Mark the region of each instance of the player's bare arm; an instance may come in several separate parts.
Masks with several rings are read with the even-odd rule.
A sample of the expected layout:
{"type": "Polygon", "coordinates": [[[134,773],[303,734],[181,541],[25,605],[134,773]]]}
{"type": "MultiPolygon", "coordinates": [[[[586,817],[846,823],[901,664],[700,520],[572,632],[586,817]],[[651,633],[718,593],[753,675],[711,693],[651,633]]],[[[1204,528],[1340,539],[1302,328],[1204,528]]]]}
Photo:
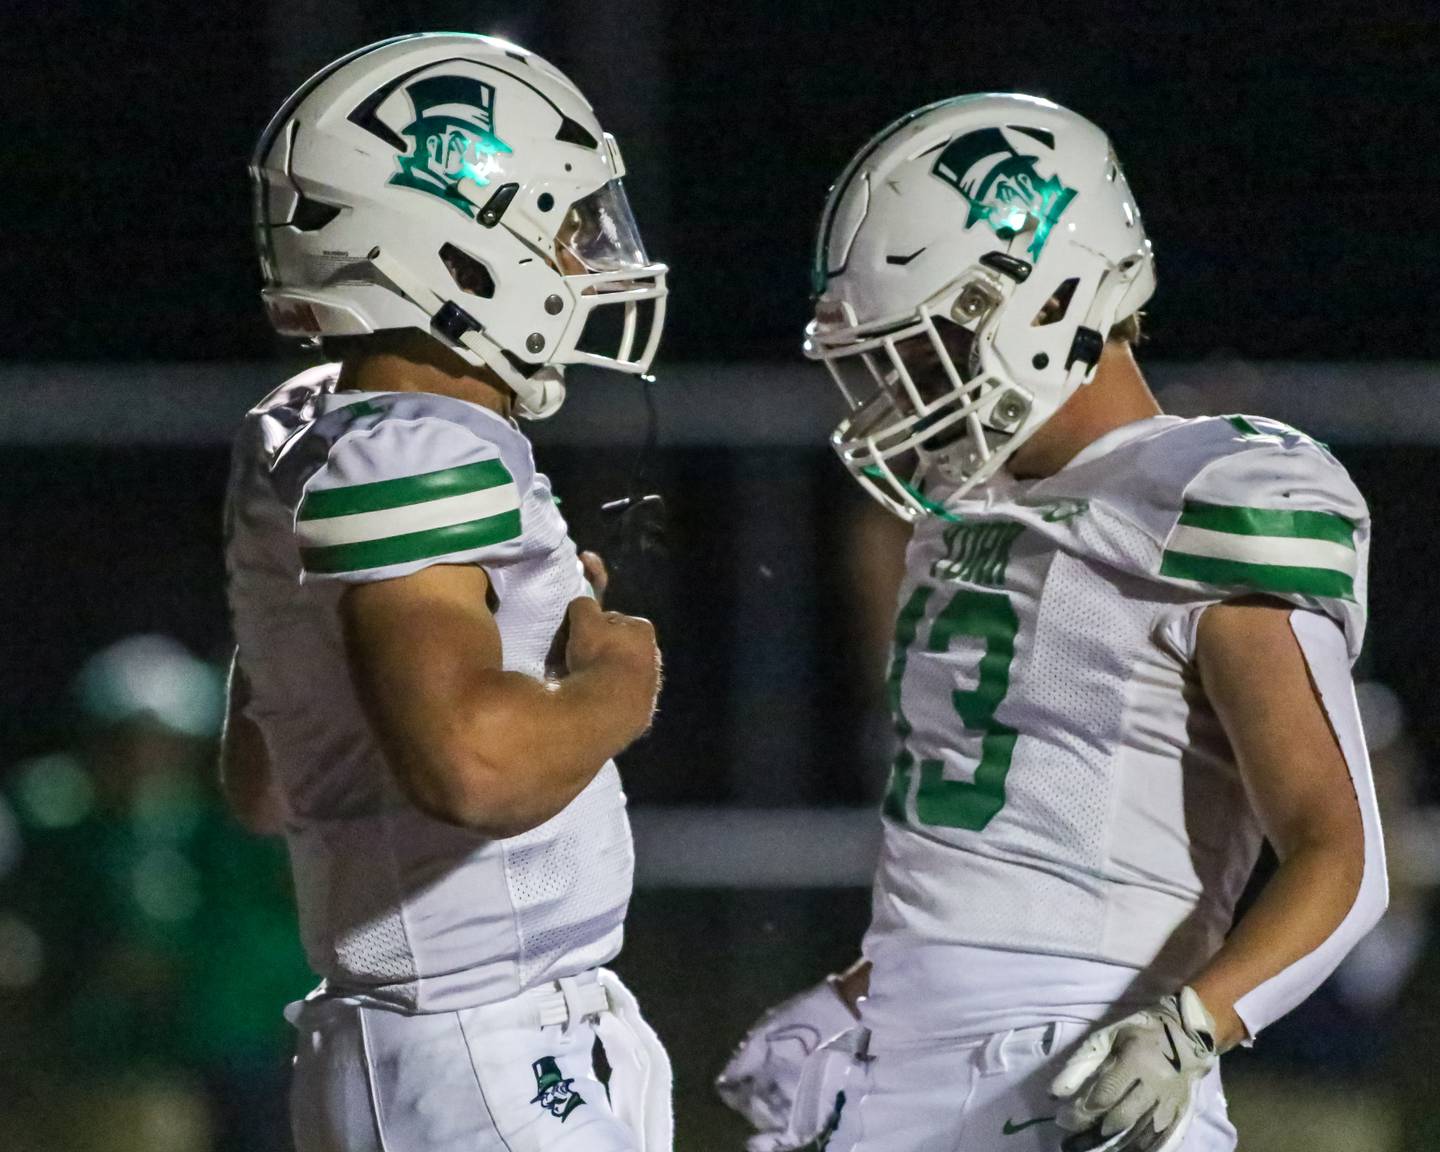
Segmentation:
{"type": "Polygon", "coordinates": [[[1292,607],[1273,601],[1257,598],[1216,605],[1203,614],[1198,633],[1197,662],[1204,688],[1230,739],[1253,805],[1280,861],[1279,868],[1223,946],[1191,983],[1216,1021],[1218,1046],[1222,1051],[1246,1038],[1246,1028],[1235,1011],[1235,1001],[1314,951],[1332,936],[1355,904],[1365,870],[1365,837],[1360,808],[1346,763],[1291,626],[1292,607]]]}
{"type": "Polygon", "coordinates": [[[236,657],[232,665],[228,686],[226,715],[222,734],[219,759],[220,780],[228,803],[239,824],[256,835],[279,835],[283,830],[283,810],[273,786],[269,756],[260,729],[243,711],[250,695],[249,683],[236,657]]]}
{"type": "Polygon", "coordinates": [[[406,577],[347,588],[341,606],[350,669],[364,707],[399,782],[416,804],[435,817],[498,837],[514,836],[550,819],[578,795],[602,766],[648,728],[658,694],[660,661],[649,621],[605,612],[590,598],[577,598],[568,609],[567,676],[555,682],[503,670],[500,634],[486,600],[489,584],[483,569],[475,566],[438,565],[406,577]]]}

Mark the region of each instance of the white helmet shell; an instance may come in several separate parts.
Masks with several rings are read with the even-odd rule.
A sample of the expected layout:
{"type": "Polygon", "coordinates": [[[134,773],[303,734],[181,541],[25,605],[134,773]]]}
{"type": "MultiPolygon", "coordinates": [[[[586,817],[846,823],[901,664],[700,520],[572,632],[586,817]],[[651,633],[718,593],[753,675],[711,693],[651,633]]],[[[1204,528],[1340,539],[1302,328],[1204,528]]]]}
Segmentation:
{"type": "Polygon", "coordinates": [[[251,164],[265,301],[272,323],[284,335],[307,337],[359,335],[401,328],[425,329],[473,364],[489,367],[517,394],[519,414],[538,419],[553,413],[564,399],[564,366],[580,362],[636,374],[648,370],[663,330],[666,266],[648,261],[620,182],[625,172],[618,148],[573,83],[544,59],[495,38],[464,34],[416,34],[369,45],[329,65],[294,93],[262,134],[251,164]],[[599,351],[585,327],[597,313],[614,320],[612,344],[599,351]]]}
{"type": "Polygon", "coordinates": [[[813,267],[817,316],[806,329],[806,354],[827,364],[852,410],[831,441],[856,478],[887,507],[908,520],[934,512],[990,477],[1093,373],[1110,326],[1138,310],[1154,291],[1153,257],[1133,197],[1105,134],[1089,121],[1046,100],[1015,94],[983,94],[954,98],[913,112],[885,129],[856,154],[832,189],[821,220],[813,267]]]}

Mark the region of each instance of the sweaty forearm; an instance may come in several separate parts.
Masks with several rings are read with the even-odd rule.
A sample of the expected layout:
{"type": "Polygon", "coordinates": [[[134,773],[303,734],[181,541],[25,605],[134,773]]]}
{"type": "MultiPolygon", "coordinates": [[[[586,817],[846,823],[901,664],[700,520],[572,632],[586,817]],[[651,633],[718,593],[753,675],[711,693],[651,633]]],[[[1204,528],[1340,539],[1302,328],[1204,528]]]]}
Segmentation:
{"type": "Polygon", "coordinates": [[[1246,1039],[1247,1029],[1236,1010],[1236,1003],[1257,988],[1316,954],[1334,935],[1356,904],[1363,861],[1354,853],[1319,843],[1297,849],[1283,862],[1221,949],[1190,983],[1216,1021],[1219,1049],[1224,1050],[1246,1039]]]}
{"type": "Polygon", "coordinates": [[[1207,692],[1230,737],[1253,806],[1282,864],[1220,951],[1192,982],[1216,1020],[1222,1044],[1255,1035],[1303,1001],[1323,982],[1384,912],[1387,895],[1383,842],[1373,783],[1351,678],[1346,637],[1331,621],[1317,613],[1238,603],[1209,610],[1201,621],[1199,663],[1207,692]]]}
{"type": "Polygon", "coordinates": [[[648,709],[628,696],[624,682],[600,665],[570,675],[559,681],[537,681],[523,676],[501,673],[508,682],[496,692],[485,692],[484,705],[474,714],[472,731],[475,750],[493,771],[504,776],[509,786],[498,790],[514,794],[514,802],[553,815],[587,784],[599,769],[643,732],[648,709]]]}
{"type": "Polygon", "coordinates": [[[468,699],[447,709],[455,720],[448,740],[426,742],[427,764],[406,766],[413,799],[434,816],[481,830],[497,838],[516,835],[551,819],[579,794],[607,762],[643,732],[649,708],[620,677],[602,665],[571,674],[559,682],[541,681],[516,672],[488,671],[467,692],[468,699]]]}
{"type": "Polygon", "coordinates": [[[515,836],[555,816],[590,782],[605,763],[647,728],[658,691],[660,658],[649,622],[602,611],[592,598],[578,596],[567,609],[566,677],[557,682],[505,670],[500,630],[487,606],[488,579],[482,570],[463,566],[439,566],[405,578],[349,589],[341,601],[351,678],[359,701],[400,787],[417,807],[438,819],[475,829],[493,838],[515,836]]]}

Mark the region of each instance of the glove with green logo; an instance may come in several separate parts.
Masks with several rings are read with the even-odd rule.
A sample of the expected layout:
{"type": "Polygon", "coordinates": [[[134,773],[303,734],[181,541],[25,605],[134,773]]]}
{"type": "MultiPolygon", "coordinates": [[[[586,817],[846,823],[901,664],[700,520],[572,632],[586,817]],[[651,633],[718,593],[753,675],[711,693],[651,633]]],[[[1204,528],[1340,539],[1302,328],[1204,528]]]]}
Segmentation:
{"type": "Polygon", "coordinates": [[[1089,1035],[1051,1084],[1051,1096],[1067,1101],[1056,1118],[1056,1125],[1071,1134],[1060,1146],[1064,1152],[1172,1152],[1180,1146],[1192,1117],[1200,1083],[1217,1061],[1214,1021],[1193,989],[1186,987],[1155,1005],[1089,1035]]]}

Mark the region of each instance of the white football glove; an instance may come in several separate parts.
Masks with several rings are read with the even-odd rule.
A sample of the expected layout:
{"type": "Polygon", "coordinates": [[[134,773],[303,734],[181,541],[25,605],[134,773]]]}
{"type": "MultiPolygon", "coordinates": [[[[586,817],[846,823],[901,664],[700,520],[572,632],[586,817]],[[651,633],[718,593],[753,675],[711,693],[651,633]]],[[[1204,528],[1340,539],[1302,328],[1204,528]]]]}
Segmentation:
{"type": "Polygon", "coordinates": [[[1193,1114],[1200,1083],[1217,1061],[1214,1021],[1193,989],[1186,987],[1155,1005],[1087,1036],[1049,1088],[1053,1098],[1068,1100],[1055,1119],[1058,1127],[1073,1134],[1061,1143],[1062,1152],[1172,1152],[1180,1147],[1193,1114]]]}
{"type": "Polygon", "coordinates": [[[721,1099],[757,1129],[758,1135],[746,1144],[752,1152],[778,1152],[783,1148],[801,1146],[823,1129],[835,1107],[827,1083],[842,1079],[846,1068],[854,1059],[849,1042],[824,1051],[825,1043],[859,1029],[856,1018],[830,979],[768,1010],[746,1034],[714,1084],[721,1099]],[[797,1115],[797,1095],[804,1095],[806,1116],[797,1115]],[[806,1090],[801,1094],[802,1074],[806,1090]]]}

